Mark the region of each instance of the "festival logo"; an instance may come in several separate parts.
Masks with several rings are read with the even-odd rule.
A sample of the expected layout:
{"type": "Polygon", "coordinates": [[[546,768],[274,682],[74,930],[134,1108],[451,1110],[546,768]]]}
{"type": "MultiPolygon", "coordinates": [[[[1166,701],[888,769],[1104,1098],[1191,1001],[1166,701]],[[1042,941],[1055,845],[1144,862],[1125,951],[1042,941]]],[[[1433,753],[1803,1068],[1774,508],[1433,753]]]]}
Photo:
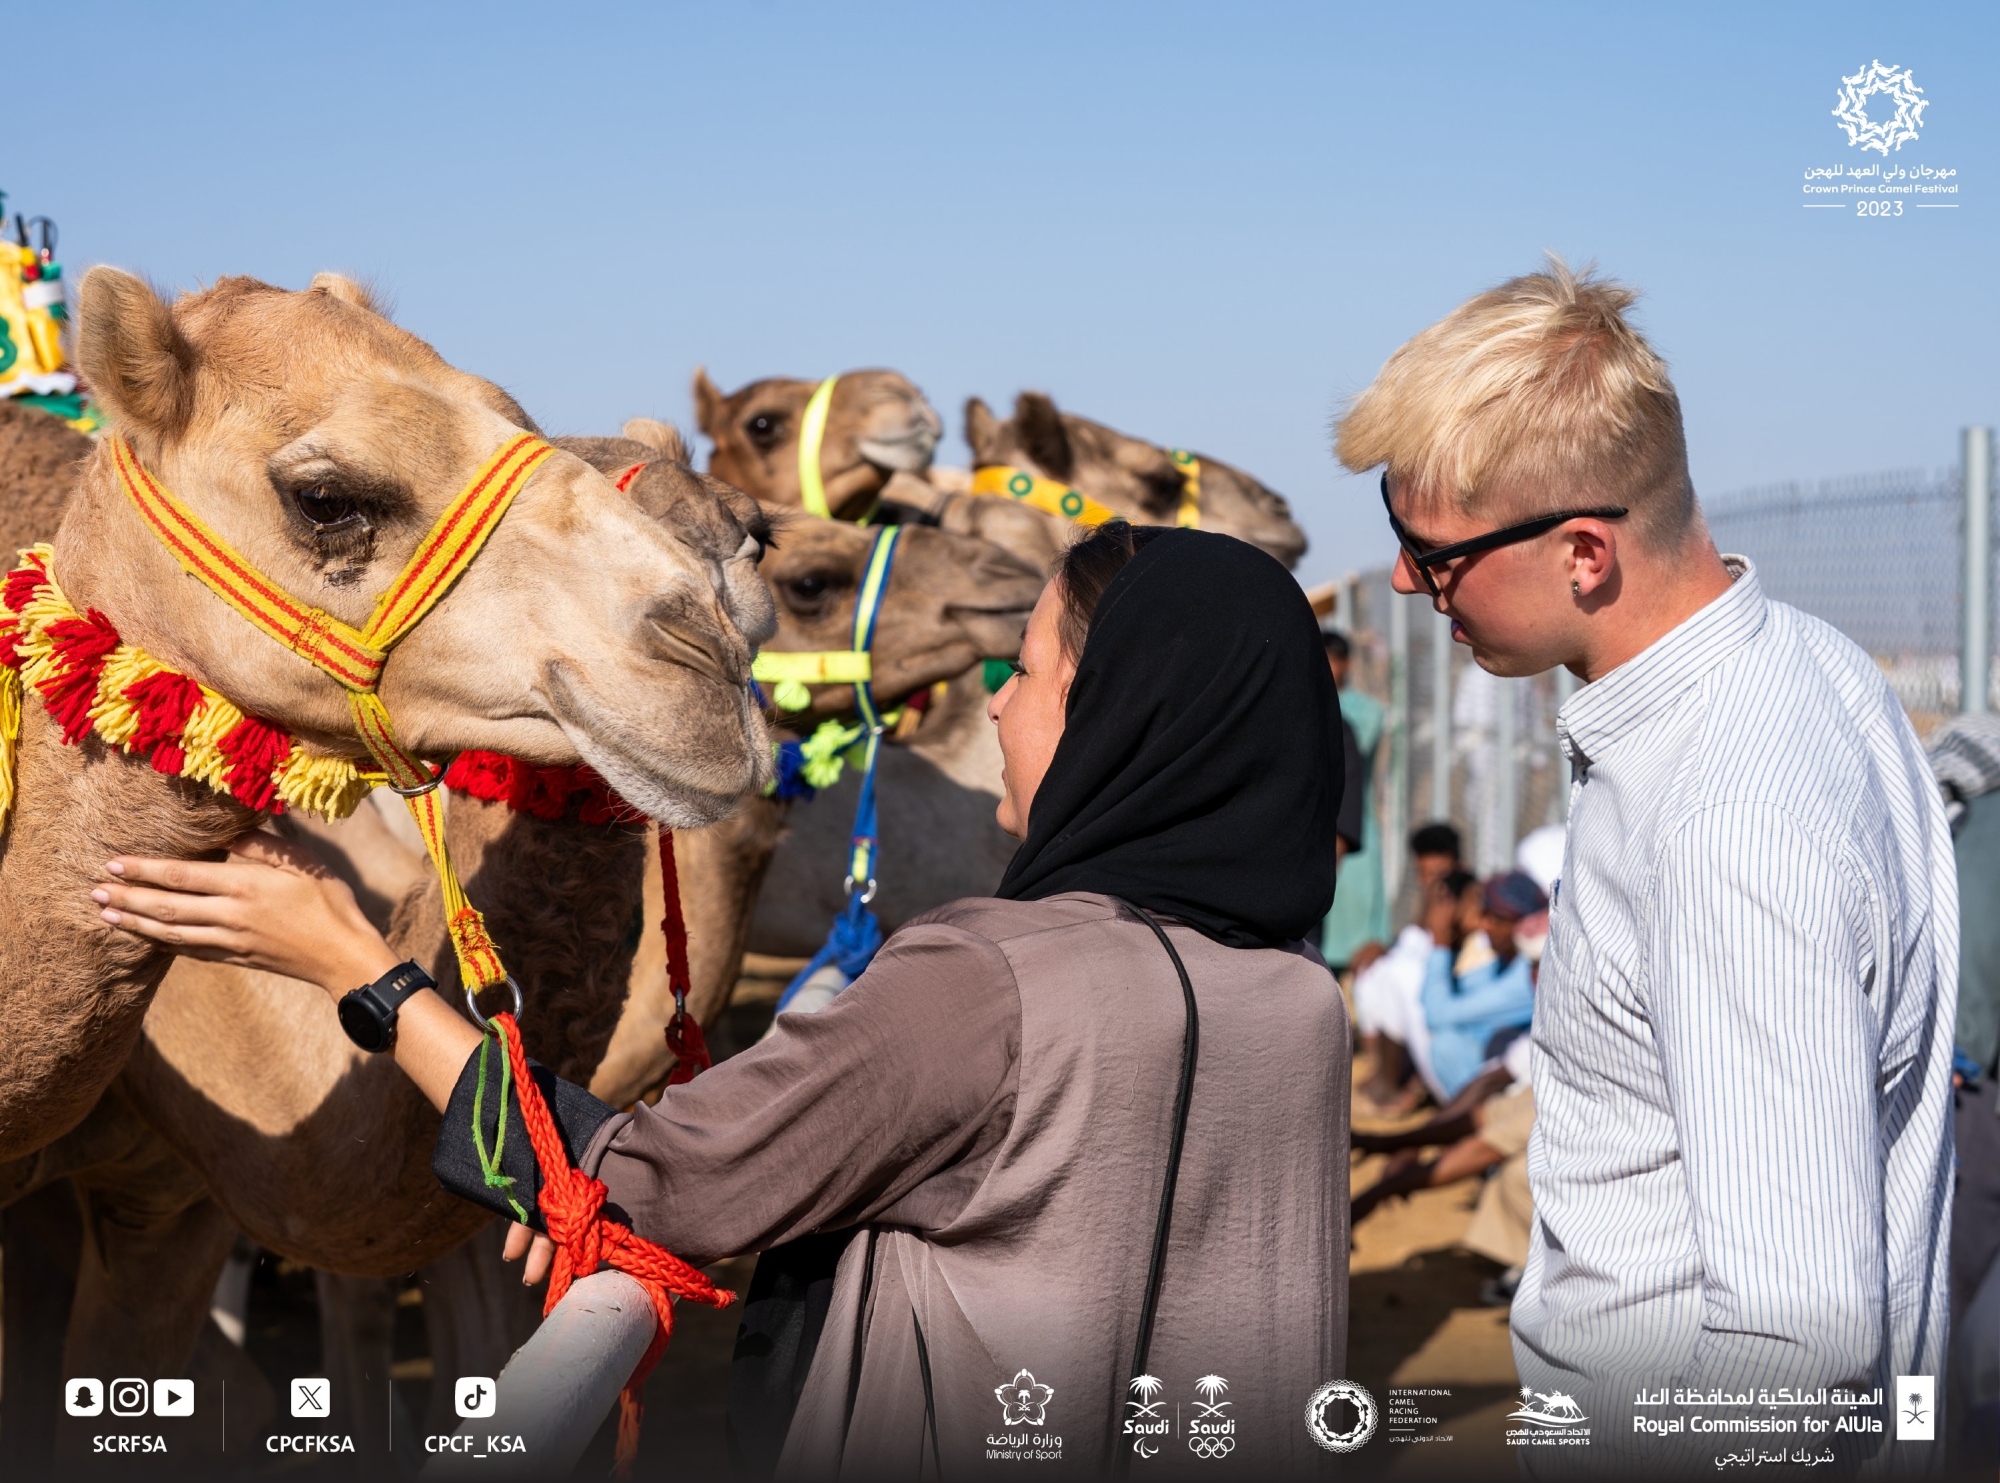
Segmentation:
{"type": "Polygon", "coordinates": [[[1023,1367],[1013,1379],[997,1387],[994,1393],[1002,1405],[1004,1426],[1042,1427],[1046,1425],[1046,1409],[1054,1394],[1053,1387],[1037,1381],[1032,1373],[1023,1367]]]}
{"type": "Polygon", "coordinates": [[[1588,1420],[1573,1397],[1561,1392],[1540,1393],[1524,1385],[1521,1390],[1522,1404],[1507,1418],[1550,1430],[1563,1430],[1579,1426],[1588,1420]]]}
{"type": "Polygon", "coordinates": [[[1196,1457],[1213,1460],[1227,1456],[1235,1447],[1235,1419],[1225,1414],[1233,1403],[1222,1398],[1228,1390],[1228,1382],[1218,1375],[1208,1374],[1197,1380],[1195,1387],[1200,1399],[1194,1403],[1194,1415],[1188,1425],[1188,1446],[1196,1457]]]}
{"type": "Polygon", "coordinates": [[[1910,69],[1886,66],[1876,59],[1869,66],[1841,79],[1843,85],[1832,113],[1848,137],[1850,146],[1886,154],[1918,139],[1923,111],[1929,105],[1922,89],[1914,84],[1910,69]]]}
{"type": "Polygon", "coordinates": [[[1896,1441],[1935,1441],[1935,1377],[1926,1375],[1922,1376],[1899,1375],[1897,1379],[1894,1394],[1896,1405],[1896,1441]]]}
{"type": "Polygon", "coordinates": [[[1377,1427],[1378,1413],[1372,1394],[1363,1387],[1348,1380],[1338,1380],[1322,1385],[1308,1400],[1305,1415],[1307,1428],[1315,1443],[1328,1451],[1340,1454],[1354,1452],[1369,1440],[1377,1427]],[[1343,1426],[1340,1411],[1343,1406],[1351,1408],[1356,1415],[1352,1425],[1343,1426]]]}
{"type": "Polygon", "coordinates": [[[1123,1434],[1133,1438],[1132,1451],[1139,1458],[1151,1458],[1159,1453],[1161,1445],[1159,1440],[1170,1432],[1171,1422],[1162,1412],[1164,1383],[1156,1376],[1146,1374],[1134,1378],[1129,1385],[1131,1396],[1126,1403],[1130,1414],[1124,1419],[1123,1434]]]}

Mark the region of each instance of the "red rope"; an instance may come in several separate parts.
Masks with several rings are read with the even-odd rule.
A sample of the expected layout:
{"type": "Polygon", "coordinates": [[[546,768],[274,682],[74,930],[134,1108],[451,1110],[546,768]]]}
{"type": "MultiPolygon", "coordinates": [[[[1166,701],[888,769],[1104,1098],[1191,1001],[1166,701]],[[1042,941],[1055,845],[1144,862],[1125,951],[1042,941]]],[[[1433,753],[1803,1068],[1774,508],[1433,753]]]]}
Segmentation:
{"type": "Polygon", "coordinates": [[[658,829],[660,852],[664,911],[661,928],[665,940],[670,987],[675,1001],[675,1012],[665,1029],[666,1044],[677,1059],[668,1077],[668,1085],[684,1084],[713,1063],[699,1021],[686,1013],[686,1001],[691,985],[687,945],[687,934],[680,895],[672,830],[663,824],[658,829]]]}
{"type": "Polygon", "coordinates": [[[572,1166],[546,1102],[530,1075],[518,1026],[511,1013],[494,1016],[509,1058],[520,1111],[543,1178],[537,1201],[548,1232],[556,1247],[544,1310],[551,1313],[576,1278],[593,1274],[607,1265],[634,1278],[647,1291],[657,1318],[657,1331],[620,1394],[621,1409],[616,1457],[619,1477],[627,1477],[636,1455],[645,1381],[663,1354],[673,1327],[672,1297],[676,1296],[720,1309],[735,1301],[735,1293],[717,1289],[705,1274],[616,1221],[602,1216],[607,1186],[572,1166]]]}

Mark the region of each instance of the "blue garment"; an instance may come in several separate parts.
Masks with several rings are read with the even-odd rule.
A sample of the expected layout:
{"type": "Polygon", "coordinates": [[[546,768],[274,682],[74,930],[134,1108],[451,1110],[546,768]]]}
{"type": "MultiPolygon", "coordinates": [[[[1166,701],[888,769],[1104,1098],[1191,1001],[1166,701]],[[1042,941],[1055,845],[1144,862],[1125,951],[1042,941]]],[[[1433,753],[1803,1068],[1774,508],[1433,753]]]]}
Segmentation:
{"type": "Polygon", "coordinates": [[[1431,1037],[1430,1053],[1433,1070],[1448,1097],[1454,1096],[1476,1075],[1486,1059],[1486,1046],[1497,1032],[1530,1024],[1535,1006],[1529,961],[1517,953],[1503,968],[1496,958],[1462,975],[1453,975],[1454,953],[1448,948],[1435,948],[1430,956],[1421,1002],[1431,1037]]]}

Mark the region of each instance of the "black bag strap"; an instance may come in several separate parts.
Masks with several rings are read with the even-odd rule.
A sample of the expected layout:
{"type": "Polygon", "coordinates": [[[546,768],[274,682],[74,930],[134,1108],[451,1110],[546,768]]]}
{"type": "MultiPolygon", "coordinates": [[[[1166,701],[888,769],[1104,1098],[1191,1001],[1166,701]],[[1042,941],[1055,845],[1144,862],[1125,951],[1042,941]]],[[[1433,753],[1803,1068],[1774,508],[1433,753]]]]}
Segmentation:
{"type": "MultiPolygon", "coordinates": [[[[1156,1317],[1176,1186],[1185,1139],[1199,1044],[1199,1017],[1191,981],[1183,961],[1160,923],[1144,909],[1115,897],[1121,907],[1137,916],[1149,927],[1173,963],[1182,990],[1185,1008],[1185,1026],[1174,1120],[1130,1374],[1133,1378],[1148,1373],[1148,1359],[1156,1317]]],[[[1114,1407],[1114,1443],[1117,1471],[1122,1475],[1129,1465],[1130,1448],[1115,1445],[1121,1433],[1116,1425],[1118,1410],[1114,1407]]]]}

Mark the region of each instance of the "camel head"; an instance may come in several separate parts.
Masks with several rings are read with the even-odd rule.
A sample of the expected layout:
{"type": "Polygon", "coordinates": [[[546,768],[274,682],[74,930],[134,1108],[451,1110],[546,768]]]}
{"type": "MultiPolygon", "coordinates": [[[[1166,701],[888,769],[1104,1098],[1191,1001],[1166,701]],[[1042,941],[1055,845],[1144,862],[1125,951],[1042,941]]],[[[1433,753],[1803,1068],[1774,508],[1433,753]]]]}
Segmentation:
{"type": "MultiPolygon", "coordinates": [[[[967,400],[965,433],[975,468],[994,465],[1017,466],[1074,488],[1135,523],[1174,524],[1185,482],[1168,449],[1125,435],[1102,424],[1062,411],[1043,393],[1023,392],[1017,397],[1013,418],[1002,421],[977,397],[967,400]]],[[[1245,472],[1200,454],[1200,528],[1248,540],[1292,567],[1303,554],[1307,540],[1282,497],[1245,472]]]]}
{"type": "MultiPolygon", "coordinates": [[[[98,267],[81,284],[78,357],[83,374],[147,469],[218,535],[291,597],[359,628],[446,506],[495,450],[533,424],[505,391],[446,363],[430,346],[388,320],[353,283],[324,273],[303,293],[233,277],[168,304],[131,274],[98,267]]],[[[468,749],[495,750],[545,765],[589,763],[635,806],[679,826],[713,822],[768,776],[770,750],[747,684],[754,637],[741,626],[716,563],[668,525],[652,519],[581,458],[559,451],[540,464],[456,584],[391,653],[378,689],[406,747],[433,758],[468,749]]],[[[132,642],[319,749],[360,756],[344,691],[184,573],[122,492],[107,445],[91,459],[57,537],[55,568],[75,604],[102,609],[132,642]]]]}
{"type": "MultiPolygon", "coordinates": [[[[840,374],[830,398],[820,460],[829,512],[837,517],[862,518],[893,472],[917,472],[928,466],[942,431],[942,422],[915,385],[893,370],[861,370],[840,374]]],[[[697,370],[693,384],[698,426],[715,444],[708,471],[770,506],[800,506],[799,443],[804,412],[820,382],[785,378],[764,378],[725,396],[701,370],[697,370]]]]}
{"type": "MultiPolygon", "coordinates": [[[[719,558],[735,552],[743,532],[767,546],[760,563],[743,564],[757,591],[732,600],[747,633],[753,613],[763,615],[762,646],[780,652],[844,650],[851,644],[856,599],[878,532],[846,521],[813,517],[793,508],[769,514],[743,493],[687,466],[685,443],[670,425],[644,418],[626,423],[622,439],[562,439],[562,445],[614,477],[638,463],[645,465],[626,487],[648,514],[683,531],[690,542],[719,558]]],[[[878,614],[873,647],[873,691],[885,708],[937,682],[960,675],[983,658],[1013,658],[1045,579],[1037,569],[989,542],[929,527],[905,526],[878,614]]],[[[813,686],[813,705],[802,716],[815,720],[852,711],[854,700],[850,685],[813,686]]]]}

